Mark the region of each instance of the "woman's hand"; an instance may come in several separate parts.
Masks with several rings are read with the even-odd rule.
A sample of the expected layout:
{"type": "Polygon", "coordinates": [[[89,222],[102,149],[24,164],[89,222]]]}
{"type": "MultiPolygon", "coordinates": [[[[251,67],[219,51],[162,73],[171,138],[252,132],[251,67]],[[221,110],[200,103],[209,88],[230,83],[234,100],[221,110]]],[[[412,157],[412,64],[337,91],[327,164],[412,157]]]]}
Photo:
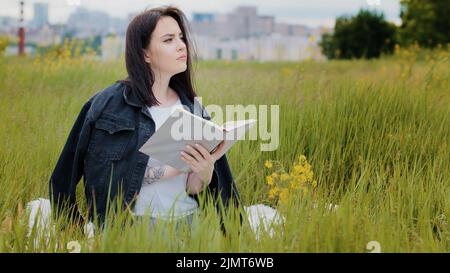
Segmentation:
{"type": "Polygon", "coordinates": [[[197,144],[193,147],[189,145],[186,146],[186,152],[181,152],[181,159],[185,162],[191,167],[192,171],[189,173],[187,181],[187,192],[191,194],[197,194],[202,191],[204,186],[209,184],[211,181],[214,168],[214,164],[218,158],[219,154],[223,151],[224,147],[224,141],[222,141],[217,147],[214,153],[210,154],[202,145],[197,144]]]}

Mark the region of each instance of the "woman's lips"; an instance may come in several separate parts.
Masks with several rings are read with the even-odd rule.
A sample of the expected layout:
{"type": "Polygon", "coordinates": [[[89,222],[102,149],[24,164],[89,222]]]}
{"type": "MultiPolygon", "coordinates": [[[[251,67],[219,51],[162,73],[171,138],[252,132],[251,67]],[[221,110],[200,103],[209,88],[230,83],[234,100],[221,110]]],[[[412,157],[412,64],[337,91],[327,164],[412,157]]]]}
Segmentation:
{"type": "Polygon", "coordinates": [[[177,59],[177,60],[184,61],[186,61],[187,57],[186,56],[182,56],[178,58],[177,59]]]}

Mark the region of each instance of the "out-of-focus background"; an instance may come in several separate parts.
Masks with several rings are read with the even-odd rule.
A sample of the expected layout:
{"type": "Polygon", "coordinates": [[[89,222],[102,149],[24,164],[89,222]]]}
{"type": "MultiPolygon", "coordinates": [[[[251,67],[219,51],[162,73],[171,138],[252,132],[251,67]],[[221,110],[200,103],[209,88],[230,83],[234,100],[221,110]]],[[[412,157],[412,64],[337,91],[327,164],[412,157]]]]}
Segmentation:
{"type": "Polygon", "coordinates": [[[21,42],[20,27],[24,27],[23,44],[25,53],[34,56],[70,42],[82,43],[81,54],[88,48],[94,51],[96,59],[118,59],[124,51],[124,43],[127,26],[134,15],[146,8],[170,4],[180,7],[186,14],[191,24],[196,44],[198,58],[204,60],[221,60],[295,61],[307,59],[322,60],[328,58],[377,57],[382,53],[391,54],[394,49],[394,45],[407,46],[416,42],[422,47],[433,47],[446,46],[449,41],[449,6],[446,0],[429,1],[405,0],[355,0],[335,1],[331,0],[309,1],[266,1],[244,0],[228,1],[222,0],[212,1],[200,0],[156,1],[134,0],[130,1],[82,0],[31,0],[25,1],[7,0],[2,2],[0,12],[0,54],[9,55],[18,54],[21,42]]]}

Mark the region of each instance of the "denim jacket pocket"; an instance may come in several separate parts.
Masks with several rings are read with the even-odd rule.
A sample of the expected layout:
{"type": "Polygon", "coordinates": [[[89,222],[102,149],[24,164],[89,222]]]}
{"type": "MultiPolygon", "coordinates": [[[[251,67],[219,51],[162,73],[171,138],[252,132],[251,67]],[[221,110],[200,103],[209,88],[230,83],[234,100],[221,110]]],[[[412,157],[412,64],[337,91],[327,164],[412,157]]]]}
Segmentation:
{"type": "Polygon", "coordinates": [[[95,159],[102,161],[119,160],[121,159],[128,143],[133,134],[135,127],[132,121],[122,118],[110,113],[103,113],[95,123],[94,128],[88,148],[88,154],[95,159]]]}

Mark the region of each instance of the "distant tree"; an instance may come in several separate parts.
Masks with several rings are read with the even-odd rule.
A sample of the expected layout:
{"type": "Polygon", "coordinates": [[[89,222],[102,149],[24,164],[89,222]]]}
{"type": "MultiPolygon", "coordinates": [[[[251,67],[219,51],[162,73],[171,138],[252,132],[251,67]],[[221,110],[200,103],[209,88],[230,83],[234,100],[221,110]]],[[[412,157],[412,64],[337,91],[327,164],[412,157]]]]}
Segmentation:
{"type": "Polygon", "coordinates": [[[402,45],[407,46],[417,41],[418,44],[423,47],[434,47],[439,44],[446,45],[450,42],[450,2],[447,0],[401,0],[401,11],[400,16],[402,20],[402,24],[400,28],[400,41],[402,45]]]}
{"type": "Polygon", "coordinates": [[[320,44],[322,48],[322,52],[330,59],[337,58],[341,59],[360,58],[377,58],[383,53],[389,54],[393,52],[396,41],[396,26],[386,21],[383,14],[374,11],[360,10],[356,16],[350,18],[343,16],[337,18],[336,20],[333,34],[323,34],[320,44]]]}
{"type": "Polygon", "coordinates": [[[324,33],[321,38],[321,40],[319,43],[320,47],[321,46],[323,54],[326,56],[328,57],[326,58],[332,59],[336,58],[336,49],[333,42],[333,35],[329,33],[324,33]]]}

